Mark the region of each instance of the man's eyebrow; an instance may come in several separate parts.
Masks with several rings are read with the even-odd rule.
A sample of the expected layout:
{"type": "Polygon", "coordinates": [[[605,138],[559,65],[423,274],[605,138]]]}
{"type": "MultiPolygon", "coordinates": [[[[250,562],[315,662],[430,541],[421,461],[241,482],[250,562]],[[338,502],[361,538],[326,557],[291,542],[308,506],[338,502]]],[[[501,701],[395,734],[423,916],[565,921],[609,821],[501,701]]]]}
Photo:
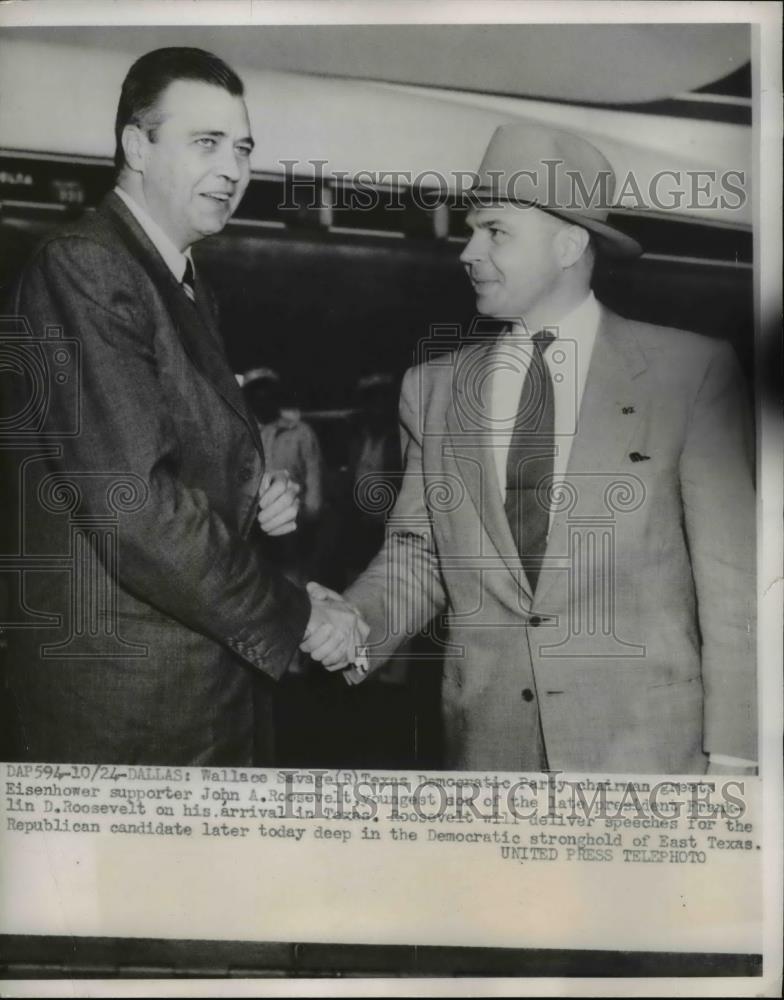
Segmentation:
{"type": "Polygon", "coordinates": [[[466,218],[466,226],[472,229],[478,228],[483,229],[503,225],[503,219],[499,216],[493,215],[493,216],[477,218],[466,218]]]}
{"type": "MultiPolygon", "coordinates": [[[[195,129],[190,132],[191,137],[206,136],[216,138],[223,138],[227,137],[227,133],[221,130],[201,129],[195,129]]],[[[247,136],[238,140],[238,142],[250,146],[251,149],[255,148],[255,143],[252,137],[247,136]]]]}

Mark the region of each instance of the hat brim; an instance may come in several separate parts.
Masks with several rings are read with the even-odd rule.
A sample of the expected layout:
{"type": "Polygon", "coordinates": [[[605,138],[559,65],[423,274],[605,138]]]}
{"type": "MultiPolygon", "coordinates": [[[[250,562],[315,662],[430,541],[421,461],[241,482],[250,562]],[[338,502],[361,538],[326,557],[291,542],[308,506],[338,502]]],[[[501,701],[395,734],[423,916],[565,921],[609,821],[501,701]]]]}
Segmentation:
{"type": "Polygon", "coordinates": [[[565,221],[579,225],[593,233],[596,238],[600,250],[611,256],[627,258],[639,257],[643,252],[642,246],[634,239],[616,228],[601,221],[583,217],[575,218],[564,213],[550,212],[565,221]]]}
{"type": "Polygon", "coordinates": [[[477,187],[472,189],[471,194],[484,195],[492,195],[492,202],[499,204],[514,204],[524,207],[533,207],[573,224],[581,226],[594,234],[599,250],[610,256],[628,258],[639,257],[643,252],[642,246],[632,237],[601,220],[596,220],[577,211],[554,210],[537,202],[501,197],[487,188],[477,187]]]}

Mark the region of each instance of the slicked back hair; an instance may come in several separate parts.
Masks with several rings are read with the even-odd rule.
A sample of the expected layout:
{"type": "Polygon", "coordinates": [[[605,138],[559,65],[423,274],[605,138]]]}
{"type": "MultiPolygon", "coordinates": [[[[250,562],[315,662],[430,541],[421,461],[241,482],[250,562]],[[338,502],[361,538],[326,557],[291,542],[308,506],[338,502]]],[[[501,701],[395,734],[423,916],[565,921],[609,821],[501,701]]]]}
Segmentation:
{"type": "Polygon", "coordinates": [[[155,107],[166,88],[176,80],[192,80],[220,87],[235,97],[244,97],[244,86],[237,74],[219,57],[202,49],[186,47],[168,47],[151,51],[139,58],[131,67],[123,83],[115,121],[115,150],[114,163],[117,174],[126,166],[122,142],[123,129],[130,124],[154,130],[157,123],[154,116],[155,107]]]}

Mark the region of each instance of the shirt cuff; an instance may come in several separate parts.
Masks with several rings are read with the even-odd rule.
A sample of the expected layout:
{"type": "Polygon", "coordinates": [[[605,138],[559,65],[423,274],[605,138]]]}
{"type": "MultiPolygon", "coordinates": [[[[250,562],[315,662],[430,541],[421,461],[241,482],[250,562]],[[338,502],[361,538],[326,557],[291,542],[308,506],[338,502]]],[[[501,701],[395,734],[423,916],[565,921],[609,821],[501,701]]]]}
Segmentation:
{"type": "Polygon", "coordinates": [[[708,753],[710,763],[726,766],[751,767],[757,767],[757,761],[750,760],[722,754],[714,753],[708,753]]]}

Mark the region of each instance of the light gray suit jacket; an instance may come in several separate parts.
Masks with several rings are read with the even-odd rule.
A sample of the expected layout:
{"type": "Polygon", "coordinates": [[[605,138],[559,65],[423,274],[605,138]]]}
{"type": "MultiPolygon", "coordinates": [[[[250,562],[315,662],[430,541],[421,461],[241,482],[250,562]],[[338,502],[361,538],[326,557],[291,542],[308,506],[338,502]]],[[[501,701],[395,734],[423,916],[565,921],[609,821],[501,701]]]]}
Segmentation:
{"type": "Polygon", "coordinates": [[[372,667],[380,666],[405,636],[420,629],[436,612],[447,611],[448,632],[442,696],[449,767],[468,769],[550,769],[617,772],[704,773],[709,751],[756,760],[755,611],[755,501],[752,482],[751,437],[743,380],[730,345],[691,333],[629,321],[603,309],[563,488],[558,491],[543,569],[534,593],[525,577],[505,514],[477,387],[491,360],[491,345],[473,344],[408,371],[399,403],[407,468],[382,551],[347,593],[371,622],[372,667]]]}

